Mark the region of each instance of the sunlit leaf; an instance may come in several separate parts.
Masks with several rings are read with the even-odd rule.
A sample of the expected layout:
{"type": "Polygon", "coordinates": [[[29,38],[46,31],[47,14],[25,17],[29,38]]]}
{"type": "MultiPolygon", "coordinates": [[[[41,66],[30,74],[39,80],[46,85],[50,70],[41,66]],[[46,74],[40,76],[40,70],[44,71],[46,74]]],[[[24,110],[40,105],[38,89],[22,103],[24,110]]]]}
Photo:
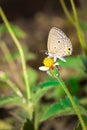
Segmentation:
{"type": "Polygon", "coordinates": [[[17,105],[18,106],[22,104],[22,100],[21,97],[20,97],[16,95],[11,95],[13,96],[6,96],[0,97],[0,107],[8,105],[17,105]]]}
{"type": "Polygon", "coordinates": [[[59,85],[58,81],[52,79],[50,80],[49,80],[40,84],[39,85],[40,90],[41,89],[51,87],[59,85]]]}
{"type": "MultiPolygon", "coordinates": [[[[44,114],[42,116],[40,120],[43,121],[53,117],[64,116],[65,115],[66,116],[75,114],[74,115],[76,114],[69,99],[67,97],[66,99],[62,99],[59,103],[55,103],[50,106],[49,106],[48,110],[46,110],[44,114]]],[[[74,100],[76,104],[77,104],[81,114],[87,116],[87,110],[86,110],[79,104],[79,100],[78,99],[74,97],[74,100]]]]}
{"type": "Polygon", "coordinates": [[[49,90],[54,87],[56,87],[60,84],[55,80],[52,79],[48,80],[42,83],[37,86],[36,92],[34,92],[33,96],[33,100],[36,102],[49,90]]]}
{"type": "Polygon", "coordinates": [[[60,60],[58,60],[58,64],[59,62],[60,66],[65,67],[74,68],[75,69],[79,69],[79,71],[82,67],[83,69],[83,64],[81,60],[81,57],[80,56],[76,57],[78,56],[74,57],[68,57],[66,58],[66,62],[64,62],[60,60]]]}

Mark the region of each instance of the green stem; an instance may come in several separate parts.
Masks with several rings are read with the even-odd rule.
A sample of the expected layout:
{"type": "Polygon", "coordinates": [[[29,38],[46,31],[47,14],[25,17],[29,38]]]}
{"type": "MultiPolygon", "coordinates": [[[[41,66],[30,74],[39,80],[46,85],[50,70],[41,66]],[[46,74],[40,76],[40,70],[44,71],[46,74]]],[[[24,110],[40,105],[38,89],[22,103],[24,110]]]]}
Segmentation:
{"type": "Polygon", "coordinates": [[[67,17],[72,24],[74,24],[74,21],[67,8],[65,4],[64,0],[60,0],[60,2],[65,13],[67,17]]]}
{"type": "Polygon", "coordinates": [[[64,0],[60,0],[60,2],[65,13],[70,22],[76,27],[77,32],[78,36],[82,49],[84,55],[87,56],[87,49],[86,42],[85,41],[83,32],[79,25],[77,14],[74,2],[72,1],[74,0],[70,0],[73,11],[74,17],[74,19],[73,19],[68,10],[65,4],[64,0]]]}
{"type": "Polygon", "coordinates": [[[30,87],[28,81],[27,71],[26,66],[24,54],[23,50],[20,43],[13,32],[7,19],[1,7],[0,8],[0,14],[9,32],[11,36],[19,51],[21,59],[22,65],[24,76],[24,78],[26,86],[27,98],[28,100],[31,99],[31,94],[30,87]]]}
{"type": "Polygon", "coordinates": [[[84,35],[79,25],[78,17],[77,14],[74,2],[73,0],[70,0],[73,12],[74,16],[75,22],[76,27],[79,40],[83,51],[83,53],[86,57],[87,56],[87,52],[85,40],[84,39],[84,35]]]}
{"type": "Polygon", "coordinates": [[[72,97],[72,96],[68,90],[66,86],[62,80],[60,76],[56,77],[58,81],[62,87],[66,94],[70,100],[75,111],[82,126],[83,130],[86,130],[86,127],[82,118],[80,114],[79,110],[72,97]]]}

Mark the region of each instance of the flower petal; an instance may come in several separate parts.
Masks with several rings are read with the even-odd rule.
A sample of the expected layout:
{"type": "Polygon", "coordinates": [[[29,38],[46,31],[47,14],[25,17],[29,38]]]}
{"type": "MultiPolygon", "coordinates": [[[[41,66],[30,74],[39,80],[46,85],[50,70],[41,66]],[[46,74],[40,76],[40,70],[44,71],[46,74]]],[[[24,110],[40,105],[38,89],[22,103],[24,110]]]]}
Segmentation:
{"type": "Polygon", "coordinates": [[[42,66],[38,68],[40,69],[38,70],[45,71],[49,70],[49,68],[45,66],[42,66]]]}
{"type": "Polygon", "coordinates": [[[65,58],[63,57],[58,56],[59,59],[65,62],[66,62],[65,58]]]}
{"type": "Polygon", "coordinates": [[[54,65],[54,66],[58,66],[59,64],[57,61],[54,65]]]}
{"type": "Polygon", "coordinates": [[[56,56],[52,57],[54,58],[54,62],[56,62],[57,58],[56,56]]]}

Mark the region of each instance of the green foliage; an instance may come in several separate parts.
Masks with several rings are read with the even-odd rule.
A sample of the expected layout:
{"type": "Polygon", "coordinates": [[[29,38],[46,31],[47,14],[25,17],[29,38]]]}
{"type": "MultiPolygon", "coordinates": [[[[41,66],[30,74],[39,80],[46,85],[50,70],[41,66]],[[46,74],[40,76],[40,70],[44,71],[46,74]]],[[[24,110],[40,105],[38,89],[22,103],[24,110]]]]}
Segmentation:
{"type": "MultiPolygon", "coordinates": [[[[14,32],[15,35],[21,38],[23,38],[27,35],[17,26],[12,24],[10,24],[13,32],[14,32]]],[[[0,26],[0,35],[3,35],[4,33],[8,33],[8,31],[7,27],[3,24],[1,25],[0,26]]]]}
{"type": "MultiPolygon", "coordinates": [[[[41,121],[43,121],[53,117],[63,116],[66,115],[64,116],[71,115],[75,114],[75,112],[69,99],[67,98],[65,99],[61,99],[59,103],[55,103],[51,105],[48,109],[49,110],[46,110],[44,114],[42,116],[40,120],[41,121]]],[[[78,99],[74,97],[75,98],[73,98],[75,102],[78,106],[79,110],[80,110],[81,114],[87,116],[87,110],[86,110],[79,104],[79,100],[78,99]]]]}
{"type": "Polygon", "coordinates": [[[22,101],[23,102],[21,97],[18,96],[14,94],[11,96],[6,96],[0,97],[0,107],[8,105],[15,105],[19,106],[22,105],[22,101]]]}
{"type": "MultiPolygon", "coordinates": [[[[78,99],[74,97],[73,99],[72,97],[63,81],[62,80],[59,74],[59,71],[56,67],[53,71],[52,69],[52,74],[51,72],[53,78],[42,83],[36,86],[36,83],[38,76],[37,72],[33,69],[29,67],[29,69],[27,69],[26,64],[26,60],[28,59],[32,59],[36,58],[34,54],[31,53],[30,52],[28,56],[28,49],[25,49],[21,47],[21,45],[18,40],[15,36],[23,38],[27,35],[24,32],[16,26],[12,24],[10,25],[2,9],[0,7],[0,14],[5,24],[6,25],[1,25],[0,32],[1,36],[2,35],[9,32],[13,39],[15,44],[17,47],[19,52],[20,53],[17,52],[13,54],[12,55],[12,60],[16,58],[17,60],[19,57],[19,53],[21,58],[23,72],[24,76],[26,92],[26,100],[25,98],[24,91],[22,96],[22,94],[18,86],[17,86],[12,82],[7,82],[11,87],[17,95],[7,96],[1,97],[0,100],[0,106],[14,105],[19,106],[23,109],[21,110],[24,111],[24,120],[26,117],[26,120],[22,128],[22,130],[35,130],[34,125],[37,125],[36,128],[38,128],[38,125],[41,121],[44,121],[50,118],[61,116],[65,116],[72,115],[78,114],[77,115],[84,130],[85,130],[85,127],[84,122],[86,122],[87,120],[87,110],[80,104],[78,99]],[[63,99],[61,99],[60,102],[53,103],[51,106],[47,106],[50,104],[46,104],[44,105],[40,100],[48,90],[52,89],[50,90],[55,89],[54,93],[52,90],[53,97],[57,97],[57,93],[59,96],[59,91],[61,96],[62,90],[63,89],[64,90],[68,97],[69,98],[63,99]],[[86,121],[83,121],[82,115],[83,116],[84,116],[86,121]],[[76,109],[78,106],[79,111],[76,109]],[[40,109],[42,113],[39,112],[40,109]],[[53,79],[57,78],[56,79],[56,80],[53,79]],[[29,79],[29,84],[28,82],[29,79]],[[35,115],[32,114],[34,113],[35,115]]],[[[84,71],[87,73],[87,58],[85,57],[77,56],[79,57],[74,56],[72,57],[68,57],[66,58],[66,62],[63,62],[59,60],[58,63],[61,65],[59,66],[75,69],[78,75],[72,76],[65,82],[71,87],[71,93],[76,94],[77,96],[77,92],[79,88],[79,84],[78,83],[80,79],[84,77],[84,74],[80,73],[84,71]]],[[[87,25],[81,22],[79,27],[79,22],[77,16],[76,10],[74,7],[74,5],[73,0],[72,1],[70,0],[72,6],[74,17],[72,18],[70,14],[66,12],[71,20],[74,25],[75,25],[80,43],[81,44],[82,50],[86,56],[86,47],[84,38],[83,33],[81,29],[82,28],[83,30],[87,31],[86,27],[87,25]],[[74,19],[75,21],[75,23],[73,23],[74,19]]],[[[2,80],[3,78],[5,82],[6,81],[6,77],[3,75],[1,75],[2,80]]],[[[74,130],[81,130],[80,125],[74,130]]],[[[6,60],[8,57],[8,61],[10,61],[11,60],[7,54],[6,60]]],[[[64,9],[67,10],[67,8],[64,9]]],[[[48,96],[51,97],[51,96],[52,95],[48,96]]],[[[86,101],[87,103],[87,100],[85,100],[86,101]]]]}
{"type": "Polygon", "coordinates": [[[66,62],[62,62],[61,60],[58,61],[59,65],[63,67],[73,68],[74,69],[81,70],[81,67],[83,70],[84,65],[83,67],[83,62],[81,61],[81,57],[79,56],[72,56],[74,57],[70,56],[72,57],[67,57],[66,60],[66,62]]]}
{"type": "Polygon", "coordinates": [[[46,81],[42,83],[37,86],[36,90],[34,90],[33,99],[34,103],[36,104],[41,97],[49,90],[55,87],[58,87],[59,85],[59,84],[56,80],[50,79],[52,80],[46,80],[46,81]]]}
{"type": "Polygon", "coordinates": [[[70,88],[71,94],[75,95],[79,94],[77,93],[80,87],[79,83],[80,79],[84,76],[82,74],[80,75],[81,74],[72,76],[66,80],[67,85],[71,87],[70,88]]]}
{"type": "Polygon", "coordinates": [[[86,77],[86,74],[83,72],[86,72],[87,66],[87,61],[86,57],[82,56],[75,56],[77,57],[74,56],[72,57],[68,57],[66,58],[66,62],[59,61],[57,62],[61,65],[60,66],[69,68],[73,69],[77,71],[76,75],[73,75],[66,80],[66,84],[70,87],[71,93],[75,95],[78,95],[78,92],[77,94],[79,87],[80,89],[80,87],[79,83],[81,79],[86,77]]]}
{"type": "MultiPolygon", "coordinates": [[[[80,103],[84,105],[85,106],[87,106],[87,96],[83,98],[80,100],[80,103]]],[[[87,88],[87,87],[86,86],[86,88],[87,88]]]]}
{"type": "Polygon", "coordinates": [[[53,87],[51,91],[50,90],[49,95],[47,92],[45,96],[47,100],[48,100],[52,99],[57,101],[58,99],[58,101],[63,97],[64,97],[65,94],[63,90],[60,85],[57,87],[53,87]]]}
{"type": "Polygon", "coordinates": [[[47,80],[42,83],[39,84],[38,89],[44,89],[44,88],[48,89],[48,86],[50,88],[51,87],[58,86],[60,84],[55,80],[50,78],[50,79],[47,80]]]}

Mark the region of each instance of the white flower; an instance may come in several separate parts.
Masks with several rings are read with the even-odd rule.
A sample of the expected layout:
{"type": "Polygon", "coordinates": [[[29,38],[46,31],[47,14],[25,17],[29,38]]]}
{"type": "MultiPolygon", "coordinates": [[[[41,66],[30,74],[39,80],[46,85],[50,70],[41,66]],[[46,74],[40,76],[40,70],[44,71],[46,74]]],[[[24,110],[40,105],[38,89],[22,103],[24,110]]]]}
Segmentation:
{"type": "Polygon", "coordinates": [[[56,66],[60,65],[56,62],[55,62],[53,58],[45,57],[47,58],[44,58],[43,62],[44,66],[39,67],[39,70],[44,71],[46,71],[51,70],[55,68],[55,66],[56,66]]]}

